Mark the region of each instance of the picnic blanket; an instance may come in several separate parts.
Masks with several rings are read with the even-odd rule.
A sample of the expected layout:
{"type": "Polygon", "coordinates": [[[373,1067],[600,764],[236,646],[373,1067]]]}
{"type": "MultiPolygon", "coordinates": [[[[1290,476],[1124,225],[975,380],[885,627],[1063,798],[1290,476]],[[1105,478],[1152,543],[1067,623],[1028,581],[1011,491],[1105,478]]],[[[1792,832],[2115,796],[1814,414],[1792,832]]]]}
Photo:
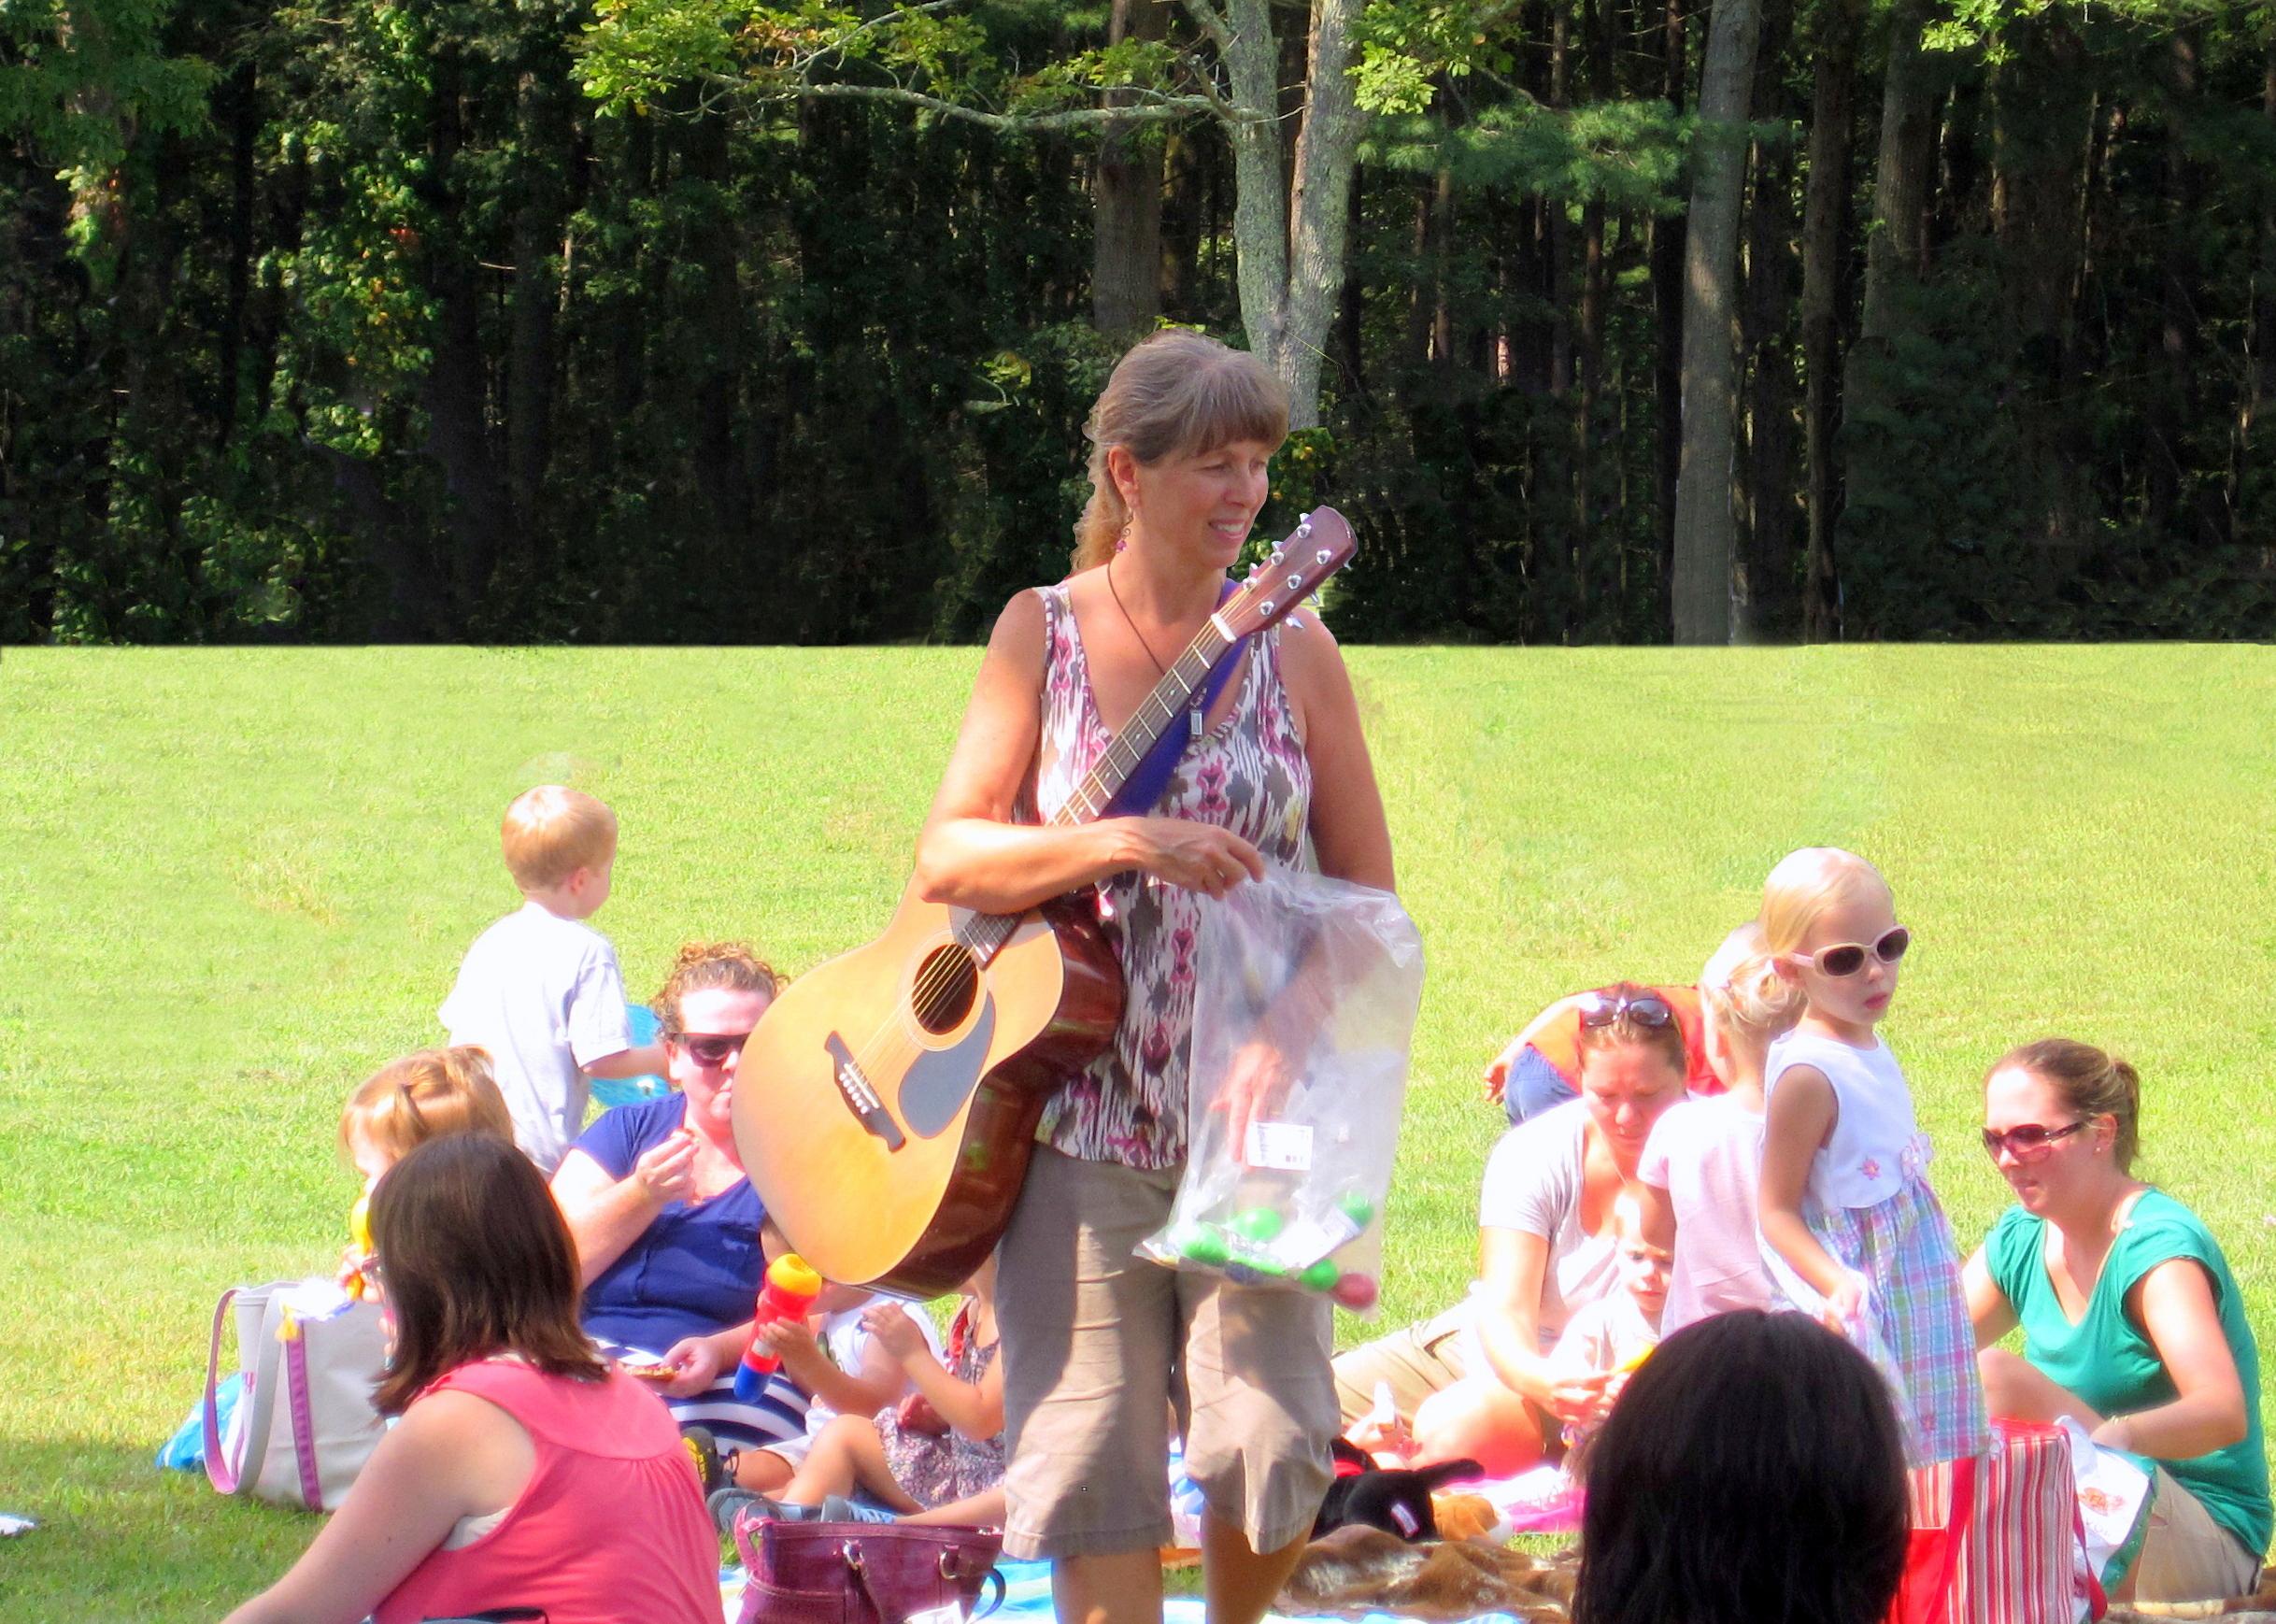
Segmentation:
{"type": "MultiPolygon", "coordinates": [[[[1003,1607],[989,1617],[1008,1621],[1053,1619],[1049,1563],[1008,1561],[1000,1563],[997,1571],[1005,1578],[1006,1593],[1003,1607]]],[[[1264,1624],[1353,1624],[1356,1617],[1358,1624],[1415,1624],[1412,1620],[1394,1614],[1341,1615],[1283,1614],[1271,1613],[1264,1624]]],[[[1205,1624],[1205,1606],[1200,1597],[1171,1597],[1164,1604],[1164,1624],[1205,1624]]],[[[745,1577],[739,1566],[722,1570],[721,1582],[724,1624],[736,1624],[745,1577]]],[[[1526,1624],[1518,1616],[1503,1613],[1480,1614],[1466,1624],[1526,1624]]]]}

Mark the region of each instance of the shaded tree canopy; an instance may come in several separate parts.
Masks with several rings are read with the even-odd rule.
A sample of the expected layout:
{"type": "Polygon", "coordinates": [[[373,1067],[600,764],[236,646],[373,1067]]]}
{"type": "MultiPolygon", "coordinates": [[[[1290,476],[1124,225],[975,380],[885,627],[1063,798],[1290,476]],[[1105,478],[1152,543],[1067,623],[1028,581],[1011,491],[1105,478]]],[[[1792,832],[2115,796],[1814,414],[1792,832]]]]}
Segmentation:
{"type": "Polygon", "coordinates": [[[0,14],[0,641],[480,639],[871,641],[976,636],[1009,591],[1062,573],[1082,493],[1082,416],[1121,346],[1158,319],[1198,325],[1257,349],[1288,380],[1299,409],[1260,534],[1323,499],[1353,515],[1362,548],[1331,608],[1345,636],[1542,642],[1666,641],[1686,578],[1696,634],[1766,638],[2267,637],[2276,623],[2276,6],[2156,0],[1757,0],[1711,76],[1716,7],[1691,0],[526,0],[518,6],[397,0],[36,0],[0,14]]]}

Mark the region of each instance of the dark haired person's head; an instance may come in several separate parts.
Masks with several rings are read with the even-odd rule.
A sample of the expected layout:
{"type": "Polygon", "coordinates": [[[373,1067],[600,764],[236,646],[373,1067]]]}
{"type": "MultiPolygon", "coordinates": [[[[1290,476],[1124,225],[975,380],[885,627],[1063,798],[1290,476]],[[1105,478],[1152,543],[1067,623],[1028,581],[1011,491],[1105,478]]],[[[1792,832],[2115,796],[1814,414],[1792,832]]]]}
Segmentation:
{"type": "Polygon", "coordinates": [[[1881,1624],[1901,1577],[1907,1544],[1906,1482],[1899,1430],[1886,1389],[1871,1364],[1854,1347],[1803,1315],[1741,1310],[1694,1323],[1671,1335],[1632,1375],[1594,1444],[1572,1624],[1881,1624]]]}
{"type": "Polygon", "coordinates": [[[577,1321],[580,1289],[574,1244],[542,1176],[512,1144],[486,1134],[460,1134],[432,1140],[412,1149],[379,1179],[369,1213],[376,1267],[395,1340],[374,1403],[383,1414],[401,1414],[426,1386],[461,1364],[504,1353],[515,1353],[548,1374],[601,1378],[606,1370],[577,1321]]]}

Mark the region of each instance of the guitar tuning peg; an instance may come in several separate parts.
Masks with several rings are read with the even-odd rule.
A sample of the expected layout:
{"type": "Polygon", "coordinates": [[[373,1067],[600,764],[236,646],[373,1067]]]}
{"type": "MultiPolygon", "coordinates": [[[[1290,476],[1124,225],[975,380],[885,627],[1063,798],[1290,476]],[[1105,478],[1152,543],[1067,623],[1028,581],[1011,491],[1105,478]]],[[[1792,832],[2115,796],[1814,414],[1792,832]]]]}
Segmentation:
{"type": "Polygon", "coordinates": [[[1283,562],[1284,552],[1280,548],[1275,548],[1269,556],[1269,561],[1272,565],[1276,567],[1283,562]]]}
{"type": "Polygon", "coordinates": [[[1262,614],[1268,618],[1274,613],[1276,606],[1275,602],[1271,599],[1265,599],[1260,606],[1262,614]]]}
{"type": "Polygon", "coordinates": [[[1297,574],[1290,574],[1286,580],[1287,589],[1292,591],[1297,591],[1302,586],[1302,576],[1297,574]]]}
{"type": "Polygon", "coordinates": [[[1331,555],[1330,549],[1322,548],[1316,555],[1316,562],[1323,565],[1329,563],[1331,555]]]}

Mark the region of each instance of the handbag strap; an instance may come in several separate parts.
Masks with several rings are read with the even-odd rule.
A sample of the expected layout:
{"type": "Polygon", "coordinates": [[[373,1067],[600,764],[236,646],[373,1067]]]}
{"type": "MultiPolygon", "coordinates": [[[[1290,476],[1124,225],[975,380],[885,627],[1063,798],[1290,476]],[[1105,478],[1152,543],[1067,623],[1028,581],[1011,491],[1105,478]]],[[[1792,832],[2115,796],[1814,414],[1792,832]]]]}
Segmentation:
{"type": "MultiPolygon", "coordinates": [[[[906,1611],[889,1607],[873,1587],[857,1540],[847,1540],[842,1547],[843,1559],[859,1589],[879,1624],[905,1624],[906,1611]]],[[[974,1623],[996,1612],[1003,1605],[1007,1593],[1006,1580],[992,1563],[984,1576],[984,1585],[992,1585],[993,1593],[986,1608],[970,1616],[974,1623]]],[[[963,1554],[956,1546],[943,1547],[938,1560],[942,1579],[953,1584],[959,1576],[952,1563],[963,1554]]]]}
{"type": "Polygon", "coordinates": [[[306,1327],[284,1345],[284,1369],[291,1433],[304,1503],[311,1511],[325,1512],[321,1474],[319,1469],[308,1375],[306,1327]]]}
{"type": "MultiPolygon", "coordinates": [[[[249,1493],[252,1484],[246,1480],[245,1466],[250,1461],[255,1480],[272,1423],[275,1382],[259,1380],[257,1374],[248,1373],[248,1391],[240,1397],[238,1437],[243,1446],[236,1460],[230,1460],[224,1448],[217,1406],[220,1352],[223,1326],[241,1288],[233,1288],[224,1292],[217,1305],[211,1330],[207,1373],[203,1400],[203,1431],[206,1470],[216,1489],[225,1494],[249,1493]]],[[[241,1360],[250,1352],[257,1358],[261,1351],[239,1348],[241,1360]]]]}

